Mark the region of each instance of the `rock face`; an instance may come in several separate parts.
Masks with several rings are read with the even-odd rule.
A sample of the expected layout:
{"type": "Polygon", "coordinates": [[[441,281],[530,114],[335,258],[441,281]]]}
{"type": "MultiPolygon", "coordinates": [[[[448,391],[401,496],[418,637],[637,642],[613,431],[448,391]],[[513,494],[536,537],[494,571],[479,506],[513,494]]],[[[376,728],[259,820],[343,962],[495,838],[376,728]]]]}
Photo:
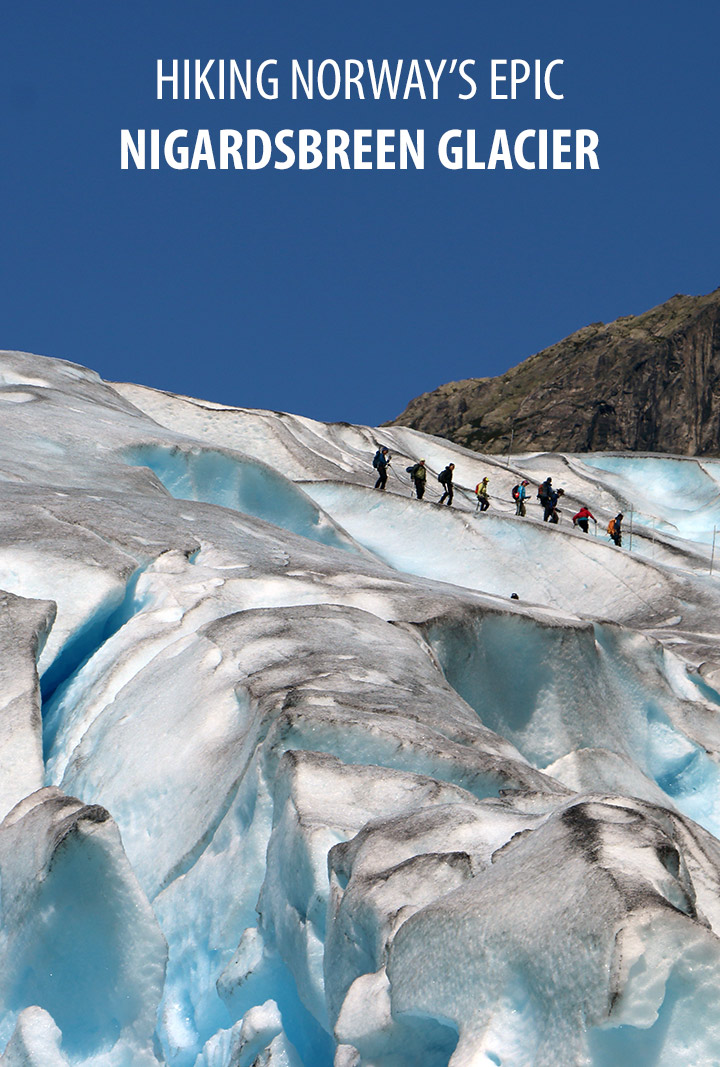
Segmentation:
{"type": "Polygon", "coordinates": [[[499,377],[451,382],[413,400],[394,423],[444,437],[476,450],[492,453],[559,450],[577,452],[596,450],[656,451],[690,455],[716,454],[720,449],[720,288],[705,297],[677,296],[639,316],[622,317],[609,324],[593,323],[537,354],[499,377]]]}

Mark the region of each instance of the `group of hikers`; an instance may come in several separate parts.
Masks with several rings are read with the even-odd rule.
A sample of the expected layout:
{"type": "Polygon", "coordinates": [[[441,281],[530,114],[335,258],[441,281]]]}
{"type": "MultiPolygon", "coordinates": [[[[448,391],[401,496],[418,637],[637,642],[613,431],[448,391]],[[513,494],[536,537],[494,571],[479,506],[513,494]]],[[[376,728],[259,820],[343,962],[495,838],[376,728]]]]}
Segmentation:
{"type": "MultiPolygon", "coordinates": [[[[564,489],[552,487],[552,477],[547,477],[537,490],[537,498],[543,510],[543,521],[555,524],[559,522],[558,502],[564,494],[564,489]]],[[[372,464],[379,474],[374,489],[385,490],[391,458],[387,446],[377,450],[372,464]]],[[[427,471],[425,460],[420,460],[406,469],[419,500],[423,499],[426,487],[427,471]]],[[[437,477],[444,490],[438,503],[451,506],[453,502],[453,481],[454,463],[449,463],[437,477]]],[[[522,480],[512,488],[512,497],[516,505],[516,516],[526,517],[529,480],[522,480]]],[[[572,523],[584,533],[588,534],[590,520],[597,526],[597,521],[588,507],[584,504],[572,518],[572,523]]],[[[476,510],[487,511],[490,506],[488,489],[489,477],[485,476],[475,489],[477,504],[476,510]]],[[[613,542],[620,548],[622,541],[622,529],[623,513],[619,512],[608,524],[607,532],[613,542]]]]}
{"type": "MultiPolygon", "coordinates": [[[[418,499],[423,499],[426,487],[427,471],[424,458],[405,469],[409,473],[418,499]]],[[[390,464],[390,455],[387,448],[383,447],[377,451],[373,461],[373,465],[379,473],[374,488],[384,490],[387,482],[387,471],[390,464]]],[[[447,506],[451,506],[453,501],[453,481],[454,463],[449,463],[438,476],[438,480],[443,486],[444,491],[438,504],[447,503],[447,506]]]]}
{"type": "MultiPolygon", "coordinates": [[[[558,502],[564,494],[564,488],[553,489],[552,478],[548,476],[539,487],[537,493],[537,497],[543,509],[543,521],[557,524],[559,520],[558,502]]],[[[589,521],[593,522],[597,529],[597,521],[587,505],[583,505],[580,509],[572,518],[573,525],[579,528],[586,535],[589,531],[589,521]]],[[[608,524],[607,532],[613,542],[620,548],[622,541],[622,523],[624,516],[620,511],[608,524]]],[[[523,481],[513,488],[512,494],[517,503],[516,514],[526,515],[524,503],[528,481],[523,481]]]]}
{"type": "MultiPolygon", "coordinates": [[[[428,469],[425,464],[425,460],[419,460],[411,466],[405,468],[415,488],[415,494],[420,501],[425,494],[425,489],[428,478],[428,469]]],[[[378,473],[378,480],[375,484],[375,489],[384,489],[387,481],[387,469],[390,464],[390,454],[386,448],[379,448],[372,462],[373,466],[378,473]]],[[[448,509],[452,504],[452,473],[455,467],[454,463],[450,463],[437,476],[437,480],[442,486],[444,491],[438,503],[443,504],[447,503],[448,509]]],[[[489,500],[486,505],[490,507],[489,500]]]]}

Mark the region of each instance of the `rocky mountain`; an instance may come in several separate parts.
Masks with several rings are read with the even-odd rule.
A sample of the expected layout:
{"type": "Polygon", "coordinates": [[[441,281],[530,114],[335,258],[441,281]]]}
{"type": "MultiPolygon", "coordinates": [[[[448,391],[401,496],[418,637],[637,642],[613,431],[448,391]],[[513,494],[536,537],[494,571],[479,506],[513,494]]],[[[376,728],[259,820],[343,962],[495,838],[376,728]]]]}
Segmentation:
{"type": "Polygon", "coordinates": [[[451,382],[414,399],[393,422],[440,436],[481,452],[628,450],[697,455],[717,454],[720,450],[720,288],[708,295],[698,297],[678,295],[641,315],[622,317],[608,324],[595,322],[519,364],[501,376],[451,382]]]}

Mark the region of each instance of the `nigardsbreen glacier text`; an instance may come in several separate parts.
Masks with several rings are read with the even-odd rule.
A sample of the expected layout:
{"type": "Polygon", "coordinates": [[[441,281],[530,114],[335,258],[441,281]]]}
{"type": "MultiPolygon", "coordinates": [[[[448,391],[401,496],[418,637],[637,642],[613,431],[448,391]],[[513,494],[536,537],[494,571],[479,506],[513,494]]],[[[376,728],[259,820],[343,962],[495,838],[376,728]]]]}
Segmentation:
{"type": "MultiPolygon", "coordinates": [[[[328,129],[283,129],[271,134],[263,129],[175,130],[163,134],[159,129],[121,130],[121,169],[230,170],[260,170],[269,167],[279,170],[391,170],[424,169],[426,164],[426,137],[423,129],[328,129]]],[[[473,129],[449,129],[439,137],[432,153],[432,161],[449,170],[487,170],[519,168],[525,170],[599,170],[597,132],[589,129],[526,129],[516,132],[500,129],[485,131],[473,129]]]]}

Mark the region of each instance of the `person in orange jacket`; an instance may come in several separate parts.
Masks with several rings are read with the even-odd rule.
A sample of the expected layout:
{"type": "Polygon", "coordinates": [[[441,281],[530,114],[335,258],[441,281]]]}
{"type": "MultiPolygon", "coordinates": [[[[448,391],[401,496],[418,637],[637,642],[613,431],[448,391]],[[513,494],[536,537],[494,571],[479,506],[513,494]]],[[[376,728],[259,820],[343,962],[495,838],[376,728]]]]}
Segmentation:
{"type": "Polygon", "coordinates": [[[622,530],[621,526],[624,515],[620,512],[609,522],[607,532],[616,546],[621,547],[622,541],[622,530]]]}

